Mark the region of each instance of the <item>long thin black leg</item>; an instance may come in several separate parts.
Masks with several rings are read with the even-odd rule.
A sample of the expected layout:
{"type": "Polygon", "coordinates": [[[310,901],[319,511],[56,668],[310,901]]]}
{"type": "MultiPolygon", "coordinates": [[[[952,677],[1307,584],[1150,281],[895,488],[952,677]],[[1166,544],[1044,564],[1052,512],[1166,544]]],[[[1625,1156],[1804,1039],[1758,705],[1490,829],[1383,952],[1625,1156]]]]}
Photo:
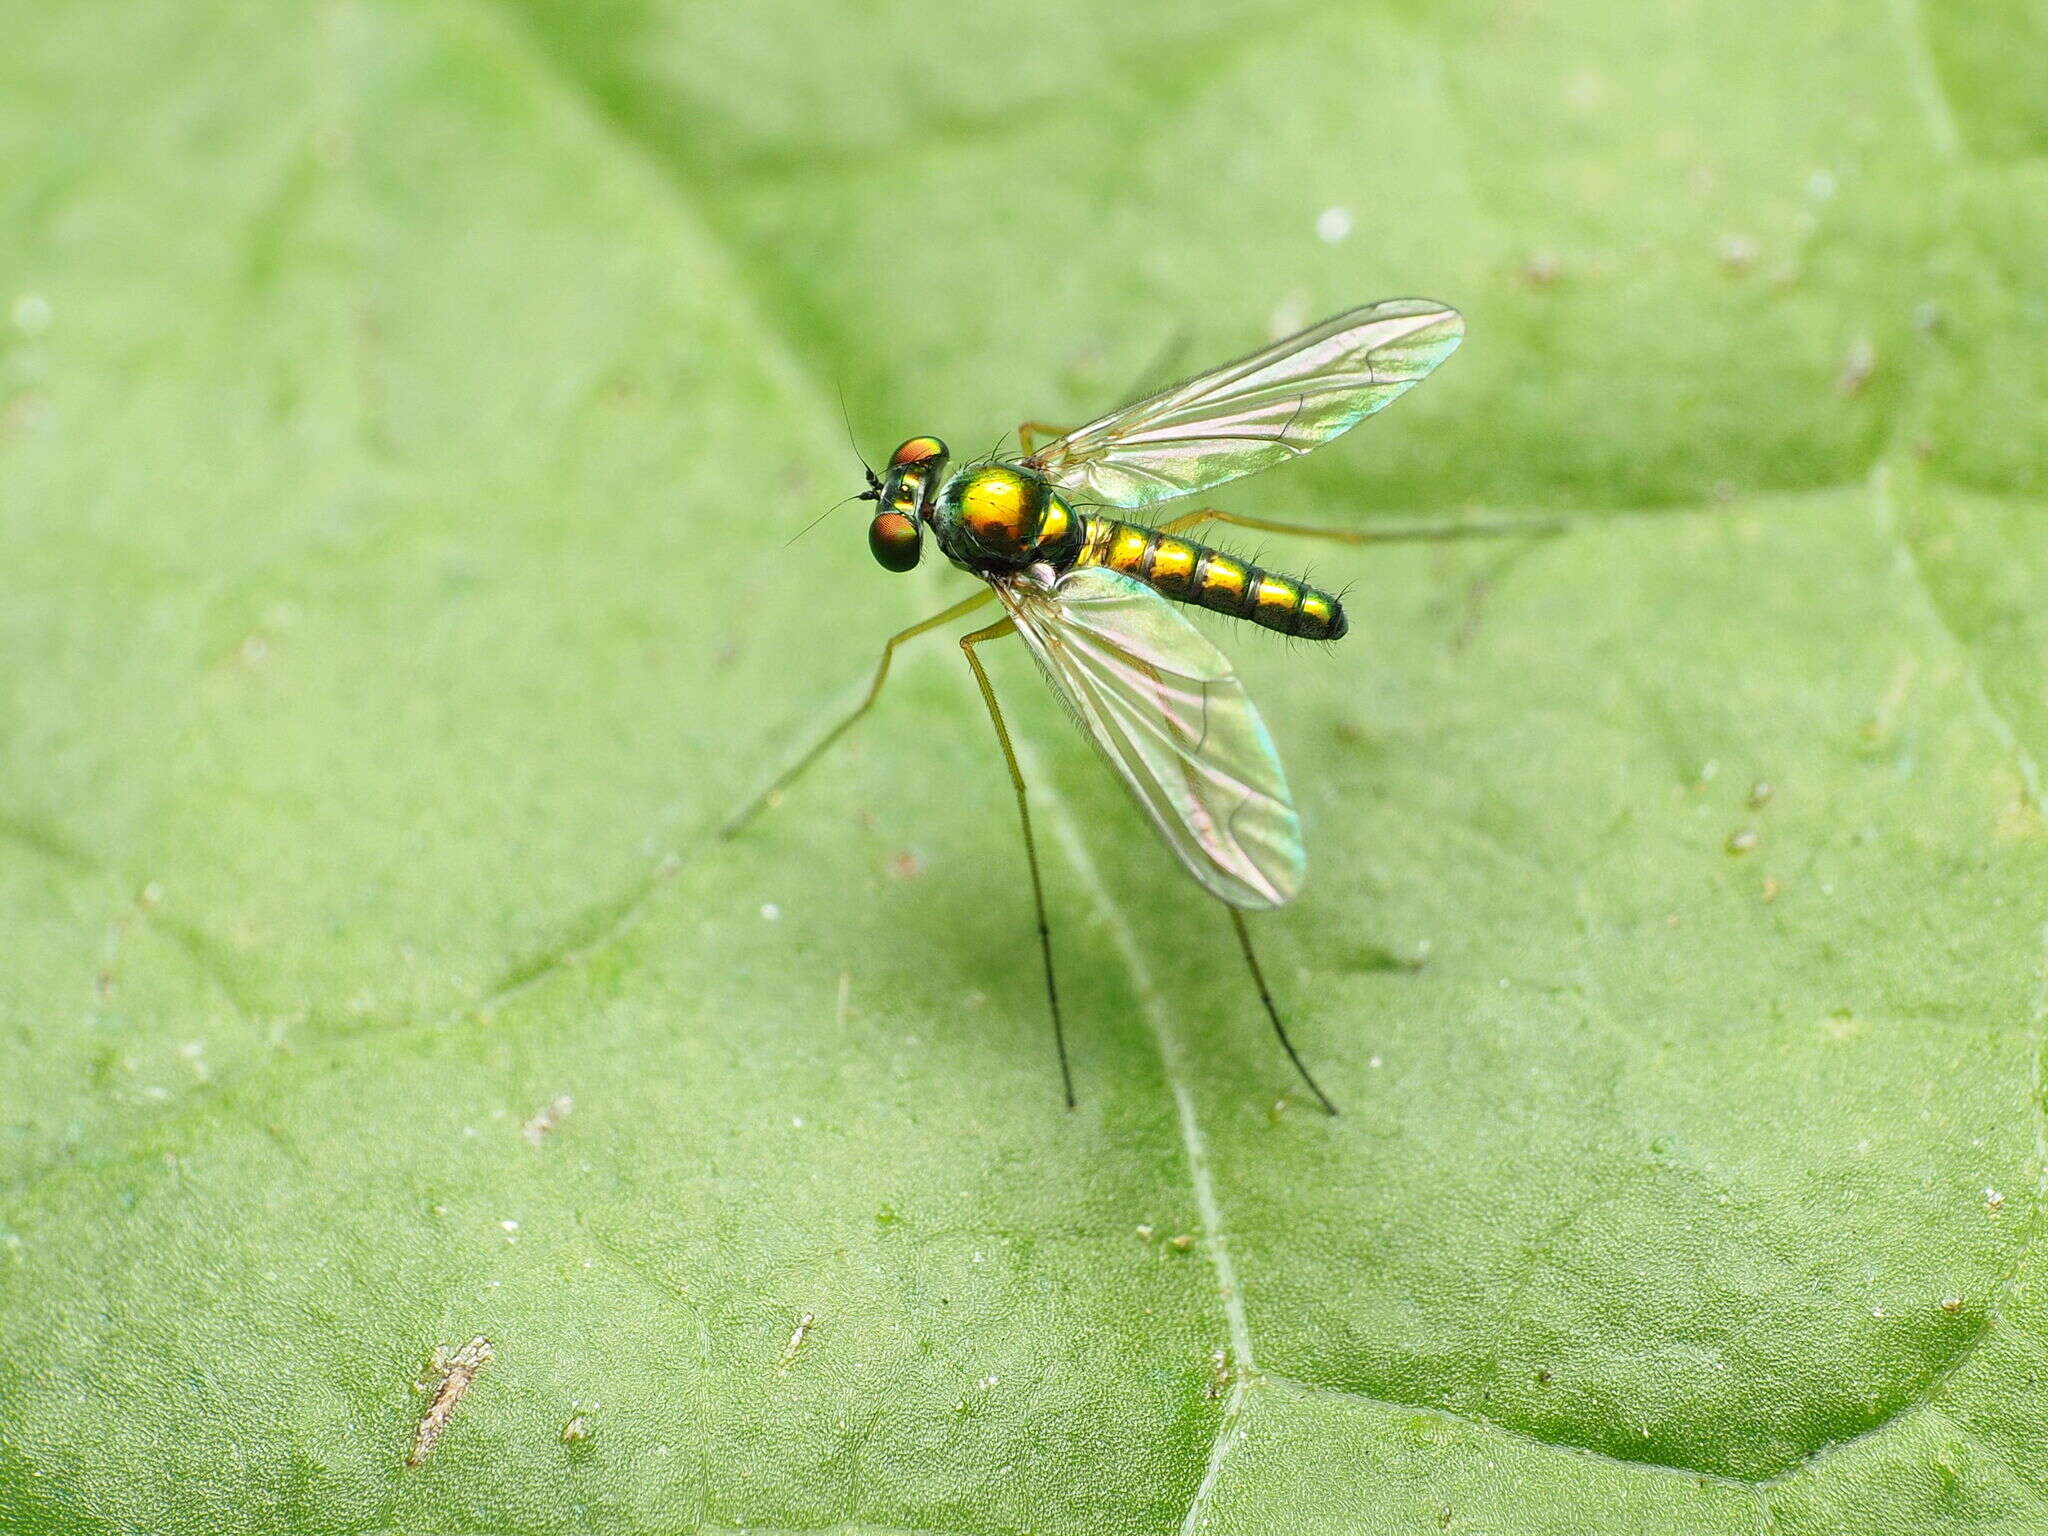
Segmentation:
{"type": "Polygon", "coordinates": [[[1008,618],[961,638],[960,644],[976,678],[1000,744],[1014,786],[1029,869],[1048,1000],[1066,1103],[1069,1109],[1077,1106],[1057,991],[1048,920],[1025,783],[1015,751],[991,683],[973,648],[979,643],[1014,633],[1014,624],[1008,618]]]}
{"type": "Polygon", "coordinates": [[[1285,1029],[1252,946],[1242,912],[1234,906],[1228,909],[1240,946],[1276,1035],[1301,1078],[1329,1115],[1339,1114],[1337,1107],[1311,1075],[1285,1029]]]}

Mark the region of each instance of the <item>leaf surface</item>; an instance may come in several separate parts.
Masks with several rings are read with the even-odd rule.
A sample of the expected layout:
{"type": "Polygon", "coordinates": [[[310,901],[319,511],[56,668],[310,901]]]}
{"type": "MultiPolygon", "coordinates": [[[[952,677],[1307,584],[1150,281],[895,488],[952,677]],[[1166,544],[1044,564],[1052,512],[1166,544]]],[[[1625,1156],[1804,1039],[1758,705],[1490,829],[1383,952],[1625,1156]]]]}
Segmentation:
{"type": "Polygon", "coordinates": [[[27,1532],[562,1533],[2026,1532],[2048,1523],[2048,1330],[2035,1251],[2043,1177],[2048,338],[2048,170],[2022,6],[1657,8],[1046,5],[1016,13],[558,0],[331,0],[313,9],[109,4],[17,11],[0,77],[0,899],[0,1527],[27,1532]],[[1016,653],[990,655],[1033,776],[1082,1108],[1060,1107],[1008,788],[965,670],[942,637],[903,657],[879,712],[739,841],[714,828],[851,699],[883,638],[967,590],[944,569],[895,581],[860,558],[855,511],[785,540],[857,481],[836,393],[870,456],[919,431],[973,454],[1024,417],[1085,420],[1149,383],[1356,303],[1415,292],[1457,304],[1471,334],[1441,376],[1328,452],[1229,490],[1233,509],[1336,526],[1488,511],[1569,517],[1552,540],[1261,552],[1351,588],[1352,636],[1326,653],[1215,624],[1286,756],[1311,848],[1305,894],[1255,929],[1298,1040],[1346,1114],[1326,1121],[1295,1090],[1214,906],[1167,859],[1016,653]],[[422,1465],[405,1466],[447,1353],[491,1341],[422,1465]]]}

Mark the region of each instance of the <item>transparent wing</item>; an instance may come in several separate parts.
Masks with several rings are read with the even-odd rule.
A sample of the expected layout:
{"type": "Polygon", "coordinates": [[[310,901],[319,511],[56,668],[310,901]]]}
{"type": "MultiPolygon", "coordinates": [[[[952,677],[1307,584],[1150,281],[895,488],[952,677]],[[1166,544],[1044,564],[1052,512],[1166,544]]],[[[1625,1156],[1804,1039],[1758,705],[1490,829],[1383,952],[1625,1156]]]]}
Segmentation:
{"type": "Polygon", "coordinates": [[[1413,386],[1455,350],[1463,335],[1463,318],[1454,310],[1429,300],[1397,299],[1349,311],[1257,352],[1113,412],[1053,442],[1027,459],[1077,498],[1134,508],[1201,490],[1301,455],[1339,435],[1413,386]]]}
{"type": "Polygon", "coordinates": [[[996,589],[1050,682],[1173,851],[1201,884],[1233,907],[1257,909],[1279,906],[1296,894],[1306,870],[1300,827],[1275,746],[1224,655],[1153,589],[1121,572],[1084,566],[1045,586],[1025,577],[996,589]]]}

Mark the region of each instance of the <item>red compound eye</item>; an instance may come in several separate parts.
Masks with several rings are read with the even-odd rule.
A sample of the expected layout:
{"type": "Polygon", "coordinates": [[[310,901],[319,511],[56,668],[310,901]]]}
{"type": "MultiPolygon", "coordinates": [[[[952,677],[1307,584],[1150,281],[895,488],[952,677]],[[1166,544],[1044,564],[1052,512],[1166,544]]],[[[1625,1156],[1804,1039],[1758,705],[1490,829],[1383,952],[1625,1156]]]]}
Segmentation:
{"type": "Polygon", "coordinates": [[[902,443],[892,456],[891,465],[898,466],[924,462],[945,456],[947,451],[944,444],[934,437],[915,437],[902,443]]]}
{"type": "Polygon", "coordinates": [[[872,521],[868,532],[871,552],[878,563],[891,571],[904,572],[914,568],[920,560],[922,530],[916,520],[899,512],[889,511],[878,514],[872,521]]]}

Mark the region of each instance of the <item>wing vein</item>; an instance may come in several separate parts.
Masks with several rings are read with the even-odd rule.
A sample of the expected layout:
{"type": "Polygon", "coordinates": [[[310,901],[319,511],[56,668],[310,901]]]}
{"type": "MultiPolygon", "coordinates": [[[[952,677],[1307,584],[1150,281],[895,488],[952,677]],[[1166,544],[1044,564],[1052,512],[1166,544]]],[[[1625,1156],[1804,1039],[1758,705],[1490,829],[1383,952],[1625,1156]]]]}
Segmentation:
{"type": "Polygon", "coordinates": [[[1430,300],[1391,300],[1352,311],[1117,410],[1041,448],[1030,460],[1070,494],[1108,505],[1133,508],[1202,490],[1305,453],[1338,436],[1412,387],[1450,355],[1463,336],[1463,321],[1456,311],[1430,300]]]}
{"type": "Polygon", "coordinates": [[[1293,896],[1306,870],[1300,828],[1277,753],[1255,708],[1221,652],[1153,589],[1135,578],[1103,567],[1082,567],[1047,585],[1024,577],[996,589],[1053,689],[1170,848],[1198,881],[1231,905],[1253,909],[1278,906],[1293,896]]]}

